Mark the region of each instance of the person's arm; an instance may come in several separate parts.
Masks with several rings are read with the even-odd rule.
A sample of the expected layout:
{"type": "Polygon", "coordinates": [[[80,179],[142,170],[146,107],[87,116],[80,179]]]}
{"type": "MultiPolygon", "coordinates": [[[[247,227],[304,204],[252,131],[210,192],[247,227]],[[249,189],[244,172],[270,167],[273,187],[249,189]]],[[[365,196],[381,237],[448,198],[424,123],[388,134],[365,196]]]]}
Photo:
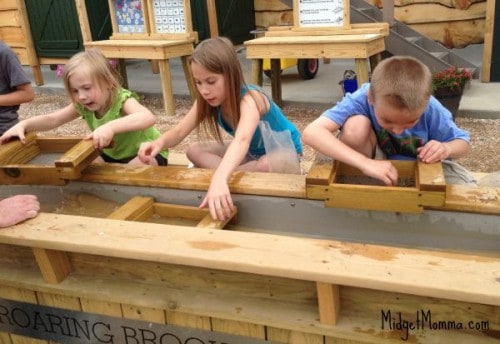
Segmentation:
{"type": "Polygon", "coordinates": [[[449,158],[454,159],[459,158],[465,156],[469,152],[470,146],[468,142],[462,139],[455,139],[448,142],[440,142],[435,140],[431,140],[427,142],[424,146],[417,149],[418,154],[418,158],[422,161],[426,163],[433,163],[444,160],[449,158]]]}
{"type": "Polygon", "coordinates": [[[40,209],[40,205],[38,200],[36,196],[32,195],[17,195],[1,200],[0,201],[0,228],[11,226],[23,221],[27,219],[35,217],[38,213],[40,209]]]}
{"type": "Polygon", "coordinates": [[[121,111],[121,117],[113,120],[97,128],[90,134],[85,139],[93,139],[94,147],[98,149],[102,149],[108,147],[111,143],[114,135],[121,133],[143,130],[154,125],[156,121],[155,115],[147,108],[143,105],[139,103],[136,99],[131,97],[124,101],[121,111]]]}
{"type": "Polygon", "coordinates": [[[32,101],[34,99],[35,95],[34,91],[30,83],[28,83],[17,86],[15,91],[10,93],[0,95],[0,106],[13,106],[18,105],[32,101]]]}
{"type": "Polygon", "coordinates": [[[78,114],[75,109],[73,104],[70,104],[65,107],[46,115],[37,115],[24,120],[18,123],[5,132],[0,138],[0,144],[7,143],[11,138],[18,137],[25,144],[25,132],[42,131],[53,129],[72,120],[77,118],[78,114]]]}
{"type": "Polygon", "coordinates": [[[234,208],[228,184],[229,179],[231,175],[244,159],[249,149],[250,143],[260,120],[260,112],[258,107],[254,100],[250,95],[246,95],[241,102],[241,116],[233,139],[229,145],[218,167],[213,174],[209,188],[205,197],[200,206],[202,208],[208,206],[213,219],[224,220],[228,218],[234,208]]]}
{"type": "Polygon", "coordinates": [[[367,157],[345,144],[333,134],[340,128],[338,124],[324,116],[320,116],[305,128],[302,135],[302,141],[321,153],[330,157],[335,160],[343,162],[358,169],[368,176],[381,180],[387,185],[395,185],[397,182],[397,171],[393,165],[388,161],[376,160],[367,157]]]}
{"type": "Polygon", "coordinates": [[[196,128],[196,121],[197,103],[195,101],[192,107],[179,123],[174,127],[165,132],[157,139],[151,142],[143,142],[140,147],[138,152],[138,156],[141,161],[148,164],[152,158],[153,160],[157,154],[162,150],[166,148],[170,148],[175,146],[179,143],[190,133],[196,128]]]}

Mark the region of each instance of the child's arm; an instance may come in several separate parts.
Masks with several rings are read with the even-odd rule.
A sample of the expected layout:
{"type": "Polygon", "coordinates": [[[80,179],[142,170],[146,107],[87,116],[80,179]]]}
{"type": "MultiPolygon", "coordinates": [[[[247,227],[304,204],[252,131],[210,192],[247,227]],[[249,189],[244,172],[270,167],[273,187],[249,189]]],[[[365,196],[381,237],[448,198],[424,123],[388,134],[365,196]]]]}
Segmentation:
{"type": "Polygon", "coordinates": [[[196,126],[196,120],[197,104],[196,100],[192,107],[180,122],[176,126],[162,134],[156,141],[142,143],[139,149],[138,154],[139,159],[144,163],[149,163],[151,159],[155,159],[156,156],[162,149],[174,147],[186,137],[196,126]]]}
{"type": "Polygon", "coordinates": [[[397,183],[398,175],[396,168],[388,161],[376,160],[369,158],[348,146],[339,140],[334,134],[340,127],[337,123],[323,116],[322,115],[308,125],[303,132],[302,137],[303,142],[309,145],[318,151],[336,160],[341,161],[358,169],[368,176],[381,180],[387,185],[394,185],[397,183]]]}
{"type": "Polygon", "coordinates": [[[15,91],[10,93],[0,95],[0,106],[13,106],[18,105],[29,102],[33,100],[35,96],[32,86],[28,83],[17,86],[15,91]]]}
{"type": "Polygon", "coordinates": [[[25,144],[25,133],[35,131],[44,131],[53,129],[78,117],[78,114],[75,109],[73,104],[70,104],[65,107],[49,114],[33,116],[18,123],[5,132],[0,138],[0,144],[7,143],[12,137],[18,137],[25,144]]]}
{"type": "Polygon", "coordinates": [[[102,149],[107,147],[110,145],[115,134],[142,130],[154,125],[156,121],[155,115],[147,108],[141,104],[134,98],[128,98],[123,104],[120,118],[113,120],[97,128],[90,134],[85,139],[92,139],[96,149],[102,149]]]}
{"type": "Polygon", "coordinates": [[[228,184],[228,180],[233,172],[241,163],[248,152],[251,140],[254,134],[260,119],[260,111],[252,97],[248,95],[243,98],[241,105],[241,116],[235,134],[234,138],[229,145],[218,167],[213,174],[209,188],[205,197],[200,206],[202,208],[208,206],[213,219],[224,220],[228,218],[234,208],[228,184]]]}
{"type": "Polygon", "coordinates": [[[468,142],[464,140],[460,139],[455,139],[448,142],[440,142],[435,140],[431,140],[427,142],[424,146],[417,149],[418,154],[418,158],[422,161],[426,163],[433,163],[444,160],[450,158],[454,159],[462,157],[466,155],[469,151],[470,146],[468,142]]]}

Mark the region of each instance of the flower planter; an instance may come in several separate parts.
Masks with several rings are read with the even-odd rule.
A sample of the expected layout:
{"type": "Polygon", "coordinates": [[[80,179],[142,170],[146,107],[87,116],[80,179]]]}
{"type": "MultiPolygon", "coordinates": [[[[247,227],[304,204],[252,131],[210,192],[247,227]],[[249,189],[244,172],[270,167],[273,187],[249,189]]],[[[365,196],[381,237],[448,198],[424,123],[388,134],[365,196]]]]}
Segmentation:
{"type": "Polygon", "coordinates": [[[434,97],[438,99],[444,107],[445,107],[451,112],[454,119],[458,111],[463,92],[463,88],[461,87],[452,89],[448,88],[438,88],[433,92],[434,97]]]}

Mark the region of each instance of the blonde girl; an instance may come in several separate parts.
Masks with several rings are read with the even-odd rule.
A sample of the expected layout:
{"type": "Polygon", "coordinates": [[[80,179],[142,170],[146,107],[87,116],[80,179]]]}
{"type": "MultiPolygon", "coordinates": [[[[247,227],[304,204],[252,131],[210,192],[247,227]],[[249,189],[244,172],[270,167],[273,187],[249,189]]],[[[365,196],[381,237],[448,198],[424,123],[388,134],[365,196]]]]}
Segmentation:
{"type": "Polygon", "coordinates": [[[212,137],[216,142],[206,142],[206,140],[192,144],[186,152],[188,158],[197,167],[215,169],[208,191],[200,207],[208,206],[214,219],[225,220],[234,208],[228,185],[228,181],[232,173],[237,170],[269,172],[269,167],[258,123],[266,120],[274,131],[289,130],[297,153],[302,154],[300,134],[295,127],[283,114],[279,107],[269,99],[256,87],[245,83],[240,63],[233,45],[227,38],[218,37],[203,41],[196,48],[190,60],[190,65],[197,89],[197,97],[192,107],[178,125],[166,132],[157,140],[142,144],[139,153],[139,158],[146,163],[162,149],[172,147],[178,144],[196,127],[203,138],[212,137]],[[223,141],[220,128],[233,137],[230,141],[223,141]]]}
{"type": "MultiPolygon", "coordinates": [[[[94,49],[78,53],[71,58],[65,68],[63,77],[65,88],[71,100],[70,104],[52,113],[33,117],[20,122],[0,136],[0,144],[7,142],[10,138],[17,137],[25,143],[25,132],[42,131],[53,129],[80,117],[84,119],[92,132],[85,139],[92,140],[95,148],[101,150],[101,154],[95,162],[104,162],[127,163],[131,165],[141,165],[146,164],[136,156],[141,143],[155,140],[160,136],[160,132],[153,126],[156,120],[152,112],[138,102],[138,96],[134,93],[121,87],[116,74],[106,59],[99,50],[94,49]]],[[[168,150],[157,151],[154,157],[146,163],[150,165],[167,165],[168,150]]]]}

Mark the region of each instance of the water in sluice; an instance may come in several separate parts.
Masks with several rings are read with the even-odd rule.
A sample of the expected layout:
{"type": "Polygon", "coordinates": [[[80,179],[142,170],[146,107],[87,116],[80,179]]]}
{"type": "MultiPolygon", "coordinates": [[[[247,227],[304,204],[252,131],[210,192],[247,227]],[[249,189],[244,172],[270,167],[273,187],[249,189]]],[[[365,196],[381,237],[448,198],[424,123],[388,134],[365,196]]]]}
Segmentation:
{"type": "MultiPolygon", "coordinates": [[[[500,255],[500,216],[457,212],[433,211],[427,210],[420,214],[412,214],[327,208],[322,201],[235,194],[233,199],[238,208],[237,224],[228,224],[228,230],[258,232],[294,236],[298,236],[355,242],[457,251],[478,252],[500,255]]],[[[0,186],[0,197],[23,193],[32,193],[37,194],[42,204],[42,211],[98,217],[105,217],[132,198],[139,195],[152,197],[155,202],[182,205],[199,206],[204,196],[204,192],[186,190],[76,182],[71,182],[65,186],[0,186]]],[[[195,226],[195,221],[154,216],[146,222],[175,225],[195,226]]]]}

